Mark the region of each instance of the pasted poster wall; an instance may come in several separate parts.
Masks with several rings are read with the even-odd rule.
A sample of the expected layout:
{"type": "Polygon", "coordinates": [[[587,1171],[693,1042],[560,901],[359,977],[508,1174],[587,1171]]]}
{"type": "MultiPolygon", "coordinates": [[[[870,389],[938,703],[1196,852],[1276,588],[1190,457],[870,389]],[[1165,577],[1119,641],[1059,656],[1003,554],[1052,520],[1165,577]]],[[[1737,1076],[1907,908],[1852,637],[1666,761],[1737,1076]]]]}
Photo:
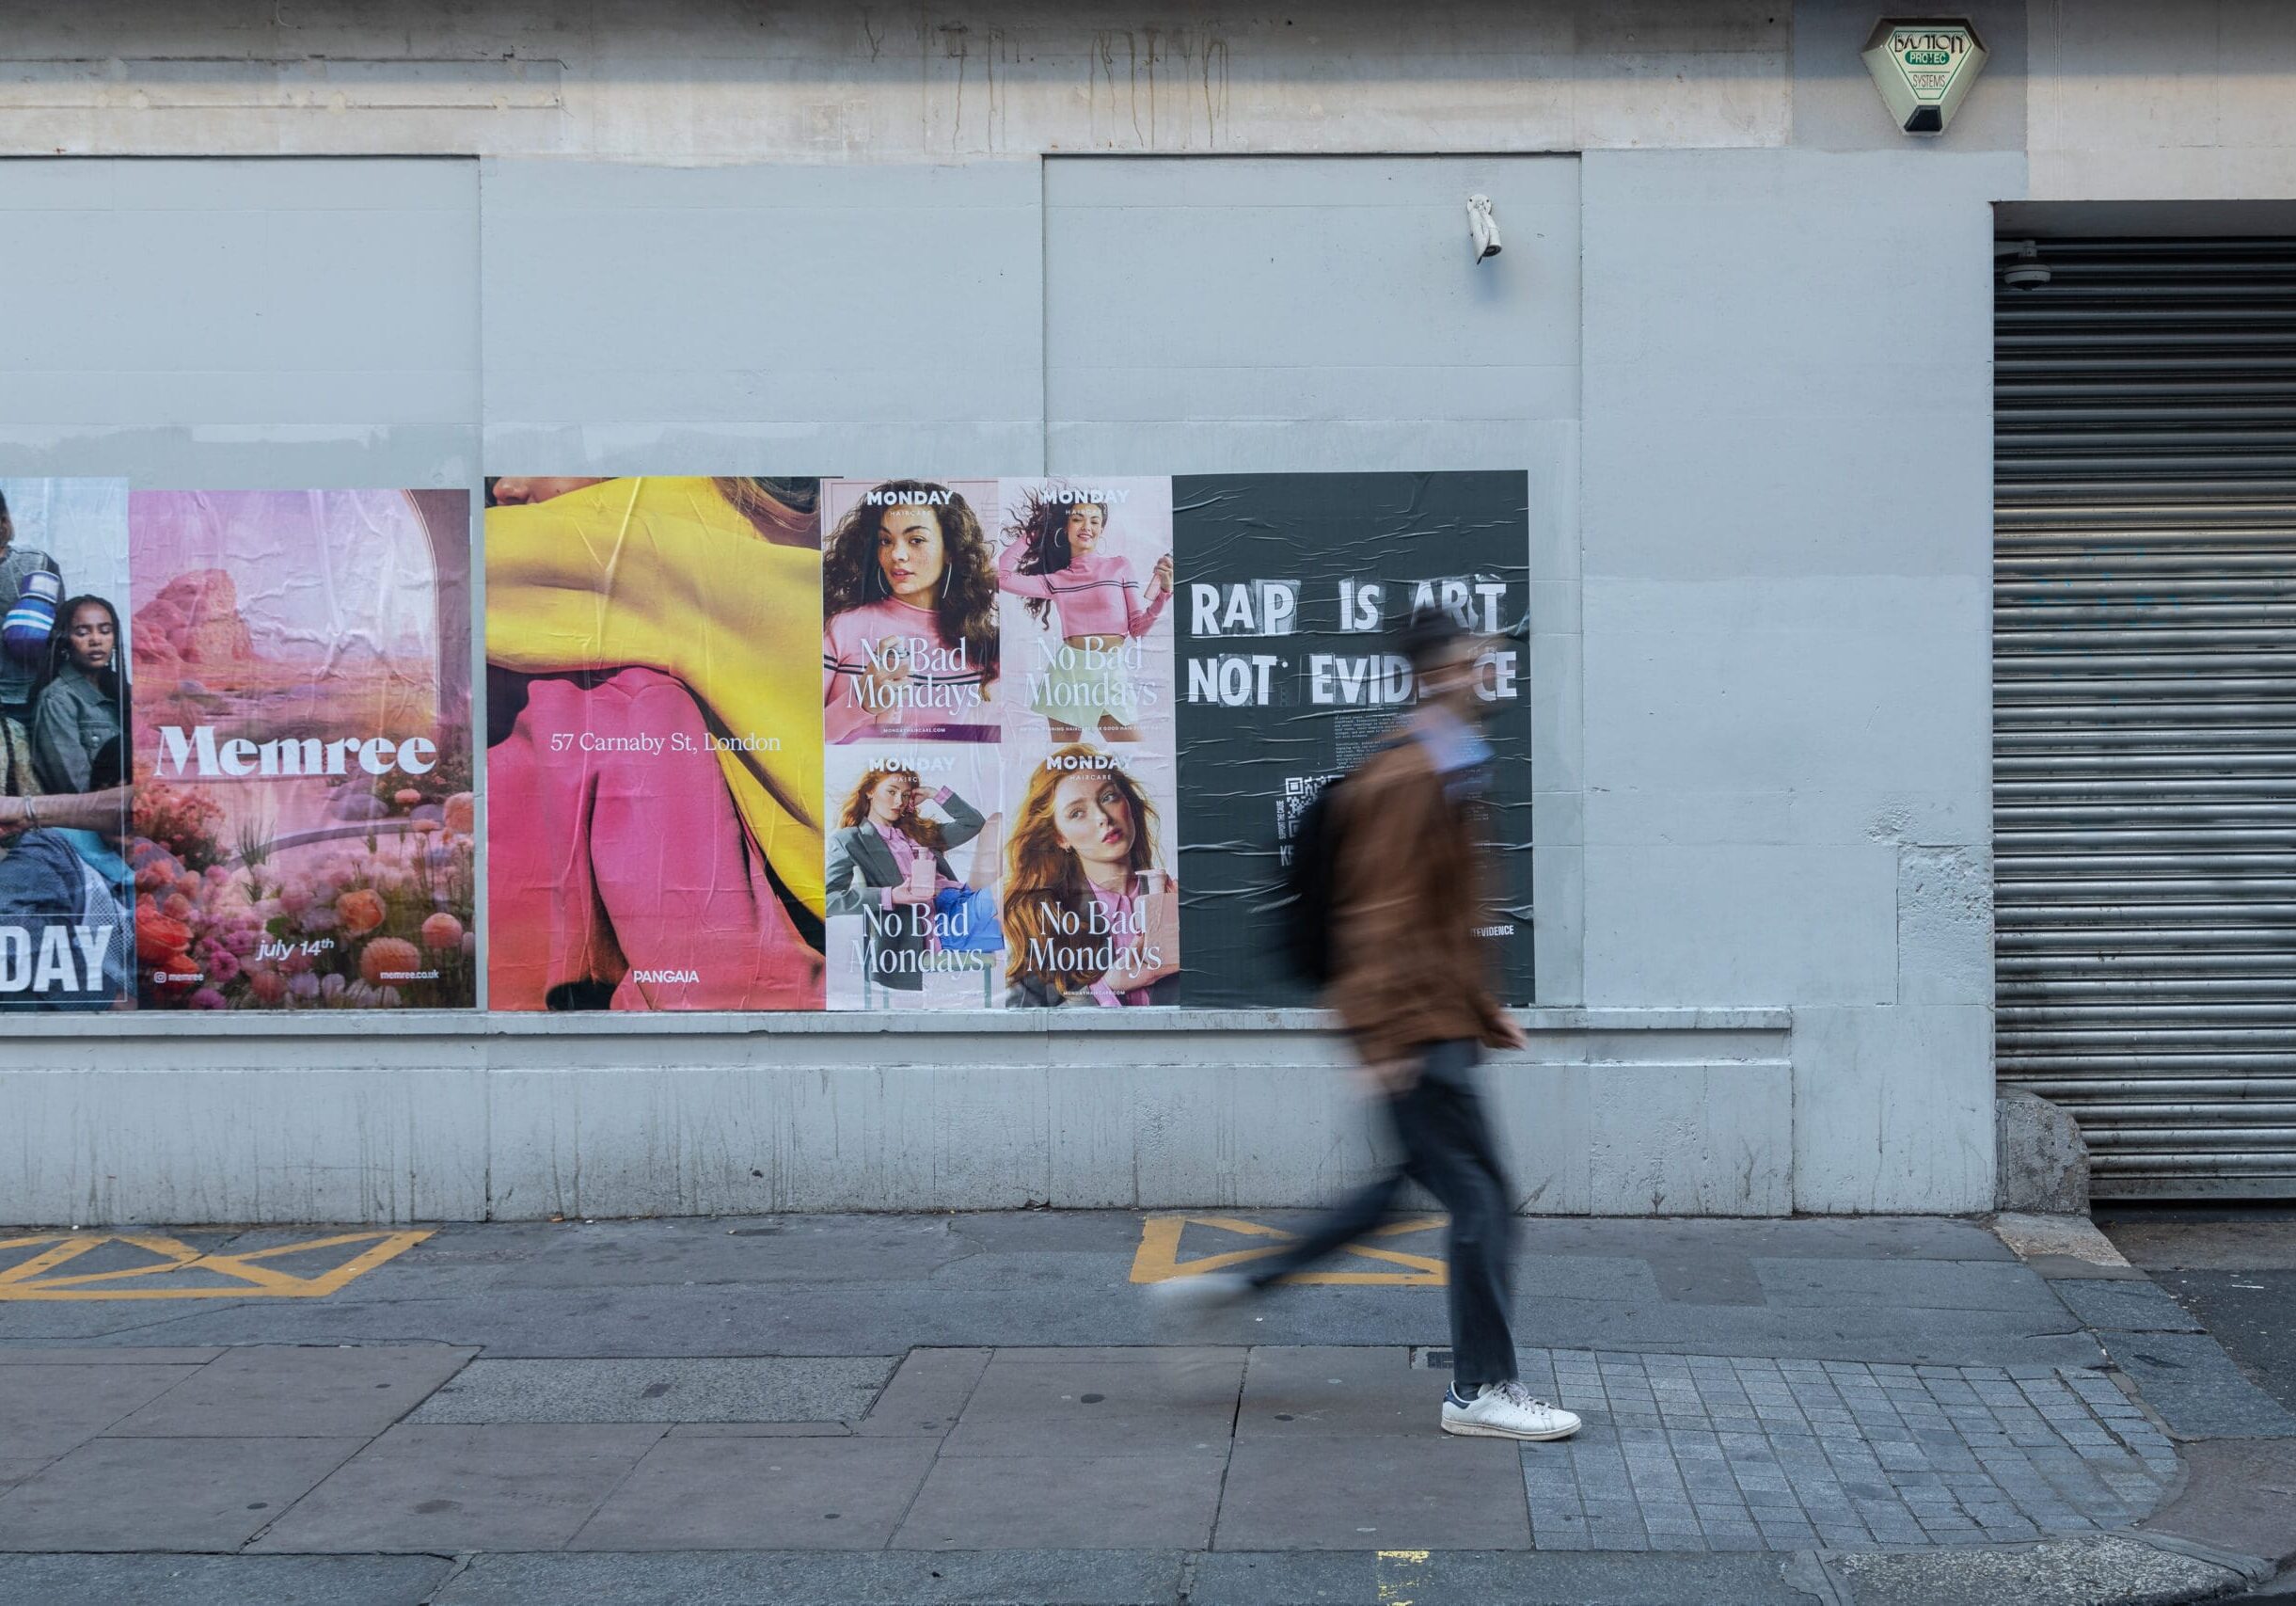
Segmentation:
{"type": "Polygon", "coordinates": [[[1282,967],[1272,906],[1292,825],[1316,788],[1388,737],[1413,689],[1385,633],[1416,606],[1441,605],[1491,641],[1482,664],[1496,780],[1483,822],[1498,873],[1488,928],[1507,997],[1530,998],[1527,500],[1512,473],[993,478],[925,472],[895,477],[499,477],[486,487],[486,740],[473,751],[468,500],[456,490],[128,491],[122,481],[0,479],[0,1010],[470,1008],[480,984],[499,1010],[958,1010],[1276,1005],[1303,996],[1282,967]],[[473,837],[486,798],[489,912],[480,932],[473,837]]]}
{"type": "Polygon", "coordinates": [[[8,759],[0,823],[0,1003],[18,1008],[468,1008],[476,1002],[475,792],[470,734],[468,497],[463,491],[128,491],[121,482],[11,482],[1,581],[12,594],[0,698],[8,759]],[[29,962],[20,980],[9,957],[22,945],[29,962]]]}
{"type": "Polygon", "coordinates": [[[1501,870],[1492,927],[1509,996],[1528,998],[1528,704],[1520,635],[1527,604],[1527,491],[1521,474],[994,478],[922,472],[879,478],[503,478],[491,483],[486,518],[491,1003],[500,1009],[967,1010],[1277,1004],[1301,995],[1282,971],[1269,909],[1291,821],[1315,787],[1370,749],[1411,701],[1410,678],[1383,635],[1415,605],[1434,603],[1496,639],[1483,665],[1500,778],[1487,823],[1501,870]]]}

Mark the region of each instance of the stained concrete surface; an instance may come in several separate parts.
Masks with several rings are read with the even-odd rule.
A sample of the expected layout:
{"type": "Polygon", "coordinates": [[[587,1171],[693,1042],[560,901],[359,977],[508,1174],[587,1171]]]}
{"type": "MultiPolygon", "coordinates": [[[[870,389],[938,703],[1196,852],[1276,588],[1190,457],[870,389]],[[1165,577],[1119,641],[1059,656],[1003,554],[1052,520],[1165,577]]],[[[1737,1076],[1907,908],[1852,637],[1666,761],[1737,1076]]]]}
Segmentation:
{"type": "MultiPolygon", "coordinates": [[[[2111,1370],[2110,1346],[2209,1343],[2148,1282],[2047,1280],[1974,1221],[1524,1221],[1516,1307],[1526,1379],[1589,1421],[1565,1446],[1448,1439],[1434,1430],[1446,1323],[1439,1286],[1299,1286],[1182,1330],[1131,1279],[1156,1270],[1135,1215],[807,1217],[448,1228],[325,1299],[0,1301],[0,1428],[37,1451],[0,1463],[0,1598],[168,1600],[176,1577],[100,1548],[164,1544],[211,1589],[246,1606],[309,1599],[323,1586],[361,1606],[562,1600],[708,1603],[1326,1601],[1832,1601],[1901,1585],[1904,1573],[1823,1574],[1829,1554],[1909,1545],[1933,1557],[1921,1579],[1964,1578],[2029,1538],[2032,1577],[2084,1576],[2065,1545],[2147,1516],[2172,1487],[2176,1451],[2111,1370]]],[[[1256,1243],[1211,1218],[1181,1229],[1180,1261],[1256,1243]]],[[[1416,1227],[1382,1243],[1439,1257],[1440,1232],[1416,1227]]],[[[279,1240],[222,1230],[184,1234],[203,1247],[279,1240]]]]}

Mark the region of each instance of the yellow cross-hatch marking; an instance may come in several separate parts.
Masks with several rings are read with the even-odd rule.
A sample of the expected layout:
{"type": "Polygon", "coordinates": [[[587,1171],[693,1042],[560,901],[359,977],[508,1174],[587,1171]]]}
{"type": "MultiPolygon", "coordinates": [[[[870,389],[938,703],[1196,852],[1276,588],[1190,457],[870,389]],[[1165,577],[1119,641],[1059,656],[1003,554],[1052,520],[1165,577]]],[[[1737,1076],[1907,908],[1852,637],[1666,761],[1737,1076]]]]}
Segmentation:
{"type": "MultiPolygon", "coordinates": [[[[1134,1283],[1152,1283],[1208,1273],[1278,1255],[1299,1235],[1266,1224],[1224,1216],[1169,1215],[1146,1217],[1129,1280],[1134,1283]],[[1252,1246],[1180,1257],[1182,1237],[1191,1227],[1257,1240],[1252,1246]]],[[[1440,1287],[1448,1283],[1448,1265],[1441,1257],[1410,1253],[1367,1242],[1348,1244],[1338,1254],[1402,1268],[1399,1270],[1336,1269],[1298,1272],[1284,1280],[1291,1283],[1323,1285],[1440,1287]]],[[[1424,1232],[1446,1225],[1444,1216],[1419,1217],[1384,1224],[1366,1235],[1376,1240],[1424,1232]]]]}
{"type": "Polygon", "coordinates": [[[12,1251],[31,1249],[27,1256],[0,1264],[0,1301],[317,1297],[327,1296],[432,1235],[431,1230],[343,1232],[238,1253],[203,1251],[169,1236],[153,1232],[81,1232],[0,1238],[0,1260],[12,1251]],[[272,1264],[289,1256],[322,1255],[328,1250],[344,1251],[325,1258],[325,1268],[305,1275],[272,1264]],[[71,1266],[103,1249],[103,1260],[129,1259],[132,1264],[74,1272],[71,1266]]]}

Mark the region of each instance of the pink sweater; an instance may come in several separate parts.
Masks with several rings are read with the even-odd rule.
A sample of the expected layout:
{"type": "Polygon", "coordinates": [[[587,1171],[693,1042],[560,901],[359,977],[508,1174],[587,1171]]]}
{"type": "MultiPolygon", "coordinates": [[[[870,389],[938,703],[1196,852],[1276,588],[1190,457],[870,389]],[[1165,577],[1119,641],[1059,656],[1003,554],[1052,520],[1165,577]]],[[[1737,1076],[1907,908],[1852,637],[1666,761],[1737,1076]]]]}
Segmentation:
{"type": "Polygon", "coordinates": [[[999,558],[1001,589],[1022,597],[1053,600],[1058,608],[1062,636],[1139,637],[1146,634],[1160,615],[1170,591],[1144,604],[1140,586],[1127,559],[1112,553],[1093,552],[1074,559],[1068,567],[1051,574],[1032,575],[1017,572],[1028,544],[1015,540],[999,558]]]}
{"type": "Polygon", "coordinates": [[[538,676],[507,739],[486,751],[492,819],[506,823],[489,841],[490,912],[486,946],[493,1009],[544,1010],[555,987],[582,982],[610,984],[613,1010],[821,1010],[824,1006],[824,959],[805,942],[729,793],[699,707],[681,681],[634,666],[603,677],[538,676]],[[639,735],[656,739],[650,756],[613,750],[639,735]]]}
{"type": "Polygon", "coordinates": [[[963,644],[944,644],[936,613],[888,597],[837,613],[828,620],[823,636],[823,690],[826,740],[831,744],[883,735],[970,737],[977,726],[982,739],[992,734],[997,722],[985,702],[987,676],[963,644]],[[868,699],[865,676],[874,660],[885,660],[889,654],[908,666],[907,679],[883,687],[874,707],[868,699]]]}

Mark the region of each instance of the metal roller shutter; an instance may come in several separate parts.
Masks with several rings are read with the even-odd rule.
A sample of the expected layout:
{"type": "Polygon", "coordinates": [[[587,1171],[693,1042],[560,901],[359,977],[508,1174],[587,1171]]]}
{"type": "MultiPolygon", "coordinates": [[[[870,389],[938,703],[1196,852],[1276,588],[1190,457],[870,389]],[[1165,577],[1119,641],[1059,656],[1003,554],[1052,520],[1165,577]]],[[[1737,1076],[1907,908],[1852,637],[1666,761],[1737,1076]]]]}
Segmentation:
{"type": "Polygon", "coordinates": [[[2040,241],[2048,285],[1996,293],[1995,820],[1999,1078],[2068,1106],[2092,1148],[2094,1193],[2103,1197],[2296,1196],[2296,239],[2040,241]]]}

